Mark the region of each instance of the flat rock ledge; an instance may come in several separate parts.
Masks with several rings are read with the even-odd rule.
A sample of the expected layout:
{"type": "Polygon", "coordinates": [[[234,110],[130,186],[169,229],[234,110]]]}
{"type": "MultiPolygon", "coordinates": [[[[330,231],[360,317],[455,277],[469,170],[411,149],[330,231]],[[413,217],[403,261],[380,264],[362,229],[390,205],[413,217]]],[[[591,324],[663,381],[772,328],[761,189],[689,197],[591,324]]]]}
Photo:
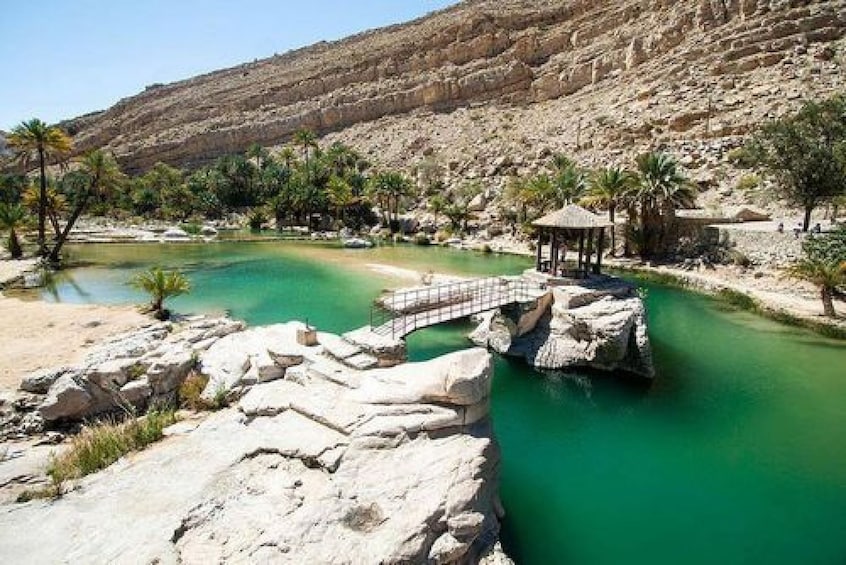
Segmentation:
{"type": "Polygon", "coordinates": [[[554,286],[533,305],[526,307],[517,306],[489,312],[480,316],[480,323],[469,337],[474,343],[506,355],[524,358],[532,366],[541,369],[589,368],[604,371],[619,371],[647,378],[653,378],[655,374],[648,335],[645,306],[635,287],[624,281],[611,277],[593,277],[576,285],[554,286]]]}
{"type": "MultiPolygon", "coordinates": [[[[166,344],[212,342],[206,347],[190,348],[192,364],[210,376],[208,392],[222,390],[238,401],[198,422],[186,420],[168,428],[166,439],[144,451],[127,456],[106,469],[80,481],[73,490],[57,500],[0,506],[0,545],[8,562],[160,563],[261,562],[284,563],[511,563],[497,541],[502,510],[497,493],[498,447],[493,438],[488,413],[492,373],[490,353],[477,347],[428,361],[358,372],[328,355],[321,344],[309,347],[296,343],[300,322],[228,332],[226,322],[197,321],[177,333],[157,325],[138,333],[137,347],[128,358],[105,354],[84,375],[103,374],[102,364],[121,359],[148,359],[145,376],[156,362],[150,355],[166,344]],[[204,336],[215,327],[222,336],[204,336]],[[188,331],[194,342],[177,336],[188,331]],[[165,332],[151,340],[149,332],[165,332]]],[[[51,385],[33,375],[26,386],[57,397],[56,385],[79,368],[66,368],[51,385]]]]}

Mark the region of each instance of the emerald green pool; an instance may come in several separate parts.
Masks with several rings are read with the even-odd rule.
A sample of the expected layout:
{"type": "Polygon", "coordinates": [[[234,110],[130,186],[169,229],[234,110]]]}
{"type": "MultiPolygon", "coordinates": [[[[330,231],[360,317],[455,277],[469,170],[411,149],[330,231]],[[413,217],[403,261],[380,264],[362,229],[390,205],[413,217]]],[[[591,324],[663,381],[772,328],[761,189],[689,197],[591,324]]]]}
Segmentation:
{"type": "MultiPolygon", "coordinates": [[[[501,492],[507,515],[502,536],[507,549],[519,564],[709,563],[846,564],[846,345],[743,313],[726,311],[709,298],[662,286],[646,285],[652,343],[658,375],[653,384],[613,376],[538,373],[518,362],[497,358],[492,410],[495,430],[502,448],[501,492]]],[[[254,325],[305,317],[321,329],[340,332],[368,323],[369,304],[382,288],[410,283],[370,270],[368,263],[468,274],[517,273],[529,265],[529,259],[407,246],[344,251],[327,245],[272,242],[201,245],[105,245],[72,248],[74,259],[90,264],[61,275],[44,297],[52,300],[111,303],[141,302],[141,297],[124,283],[134,271],[155,264],[186,269],[196,290],[172,302],[181,313],[225,311],[254,325]]],[[[421,359],[467,346],[465,323],[418,332],[408,339],[411,357],[421,359]]]]}

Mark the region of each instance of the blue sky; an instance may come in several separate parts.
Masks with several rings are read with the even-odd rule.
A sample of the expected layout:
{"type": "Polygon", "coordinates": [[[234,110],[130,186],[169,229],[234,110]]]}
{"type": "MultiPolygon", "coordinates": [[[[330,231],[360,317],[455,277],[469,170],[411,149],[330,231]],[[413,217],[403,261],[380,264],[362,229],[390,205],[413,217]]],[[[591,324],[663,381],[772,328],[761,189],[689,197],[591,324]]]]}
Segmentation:
{"type": "Polygon", "coordinates": [[[0,22],[0,129],[7,130],[26,119],[36,116],[50,123],[105,108],[153,83],[165,83],[268,56],[319,41],[337,39],[361,31],[409,20],[455,3],[455,0],[276,0],[3,0],[0,22]]]}

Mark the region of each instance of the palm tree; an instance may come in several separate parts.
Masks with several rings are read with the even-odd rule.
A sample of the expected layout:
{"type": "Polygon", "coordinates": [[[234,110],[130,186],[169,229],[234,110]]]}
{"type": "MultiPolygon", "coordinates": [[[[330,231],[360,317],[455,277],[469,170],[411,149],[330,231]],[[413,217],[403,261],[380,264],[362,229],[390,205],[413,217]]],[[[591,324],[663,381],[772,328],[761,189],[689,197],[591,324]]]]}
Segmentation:
{"type": "Polygon", "coordinates": [[[329,201],[336,209],[336,218],[335,222],[337,230],[341,221],[343,221],[343,215],[344,209],[352,204],[354,200],[352,189],[348,182],[338,176],[333,175],[327,183],[327,196],[329,201]]]}
{"type": "Polygon", "coordinates": [[[252,143],[247,149],[245,153],[246,158],[251,159],[255,159],[257,169],[262,170],[270,157],[269,151],[257,143],[252,143]]]}
{"type": "Polygon", "coordinates": [[[401,174],[394,172],[383,172],[377,174],[371,178],[369,195],[380,203],[380,207],[387,211],[387,221],[392,234],[394,233],[398,219],[400,204],[402,198],[411,194],[413,187],[411,181],[401,174]]]}
{"type": "Polygon", "coordinates": [[[637,187],[633,190],[633,196],[639,201],[640,210],[642,246],[641,253],[645,255],[651,254],[666,243],[675,219],[675,209],[680,208],[692,207],[695,201],[695,195],[689,182],[679,169],[673,157],[664,153],[652,152],[638,156],[637,163],[639,174],[637,187]]]}
{"type": "Polygon", "coordinates": [[[540,174],[528,180],[524,186],[522,192],[522,196],[529,207],[534,209],[537,216],[541,215],[549,209],[553,204],[555,200],[555,187],[553,181],[547,174],[540,174]]]}
{"type": "Polygon", "coordinates": [[[49,260],[53,263],[59,263],[61,256],[61,250],[77,220],[84,210],[91,196],[103,197],[122,180],[123,176],[116,161],[112,155],[98,149],[86,153],[80,161],[80,167],[78,171],[82,185],[78,194],[76,204],[65,226],[49,254],[49,260]]]}
{"type": "Polygon", "coordinates": [[[567,168],[575,166],[575,162],[563,153],[556,153],[552,155],[549,164],[553,170],[558,171],[562,171],[567,168]]]}
{"type": "Polygon", "coordinates": [[[45,225],[47,181],[45,168],[47,159],[64,156],[71,150],[72,143],[70,137],[58,128],[49,126],[39,119],[34,118],[28,121],[23,122],[12,130],[7,139],[8,146],[16,153],[25,170],[29,170],[31,162],[37,158],[40,177],[39,208],[38,213],[38,255],[46,255],[45,225]]]}
{"type": "Polygon", "coordinates": [[[559,170],[553,180],[554,191],[553,204],[560,208],[572,203],[582,197],[587,187],[586,175],[581,171],[575,163],[569,162],[559,170]]]}
{"type": "Polygon", "coordinates": [[[296,156],[293,149],[289,146],[286,146],[282,148],[279,154],[279,159],[281,159],[287,169],[291,169],[294,159],[295,161],[296,156]]]}
{"type": "Polygon", "coordinates": [[[131,285],[149,294],[151,298],[150,309],[158,320],[166,320],[171,313],[163,307],[164,301],[168,298],[188,293],[191,289],[189,280],[181,273],[177,271],[166,272],[159,267],[153,267],[148,270],[137,274],[130,281],[131,285]]]}
{"type": "Polygon", "coordinates": [[[13,260],[18,259],[22,257],[22,249],[16,231],[23,224],[25,217],[25,209],[19,204],[9,204],[0,202],[0,229],[4,229],[9,231],[8,242],[7,246],[13,260]]]}
{"type": "Polygon", "coordinates": [[[445,208],[444,213],[449,219],[451,223],[451,226],[454,231],[465,230],[467,229],[467,223],[471,216],[467,206],[464,202],[452,202],[445,208]]]}
{"type": "Polygon", "coordinates": [[[434,218],[434,224],[437,229],[438,218],[439,214],[445,211],[448,204],[445,198],[440,194],[436,194],[429,199],[429,207],[433,214],[434,218]]]}
{"type": "Polygon", "coordinates": [[[832,317],[836,315],[833,302],[833,296],[837,288],[846,284],[846,260],[827,260],[823,257],[806,256],[789,268],[787,272],[791,277],[813,283],[819,288],[825,316],[832,317]]]}
{"type": "Polygon", "coordinates": [[[340,177],[345,177],[351,172],[356,170],[361,158],[351,147],[339,142],[334,142],[325,152],[323,157],[327,165],[334,174],[340,177]]]}
{"type": "Polygon", "coordinates": [[[611,223],[611,256],[616,251],[615,225],[615,215],[617,207],[622,204],[626,193],[630,190],[633,183],[632,174],[619,167],[609,167],[598,170],[590,179],[589,183],[590,187],[587,196],[581,200],[586,205],[591,207],[595,206],[604,207],[608,210],[608,216],[611,223]]]}
{"type": "Polygon", "coordinates": [[[308,129],[298,129],[293,136],[293,141],[301,147],[304,161],[308,168],[310,149],[318,147],[315,133],[308,129]]]}
{"type": "MultiPolygon", "coordinates": [[[[59,221],[59,216],[65,212],[67,208],[67,201],[64,195],[58,192],[55,186],[55,182],[52,178],[48,178],[48,183],[46,193],[46,214],[47,218],[54,230],[55,238],[58,238],[61,232],[59,221]]],[[[41,201],[38,188],[30,187],[22,193],[22,202],[24,206],[34,214],[37,215],[40,207],[41,201]]]]}

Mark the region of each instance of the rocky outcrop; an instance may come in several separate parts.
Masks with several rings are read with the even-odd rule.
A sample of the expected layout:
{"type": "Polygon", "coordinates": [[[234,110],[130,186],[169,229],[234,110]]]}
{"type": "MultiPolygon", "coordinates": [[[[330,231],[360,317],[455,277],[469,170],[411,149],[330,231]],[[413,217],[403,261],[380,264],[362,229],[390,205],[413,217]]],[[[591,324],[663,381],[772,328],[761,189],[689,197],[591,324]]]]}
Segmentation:
{"type": "MultiPolygon", "coordinates": [[[[217,412],[198,424],[191,420],[174,425],[163,442],[82,480],[80,486],[55,501],[0,507],[0,543],[9,562],[58,562],[69,560],[91,563],[122,561],[149,563],[263,562],[286,563],[510,563],[497,543],[501,508],[497,496],[498,450],[486,415],[491,382],[491,356],[482,349],[462,351],[432,361],[361,372],[349,368],[325,356],[321,345],[303,349],[303,362],[287,369],[280,379],[250,384],[237,406],[217,412]]],[[[210,360],[216,345],[240,340],[251,347],[268,338],[258,350],[296,351],[297,343],[288,339],[301,324],[284,324],[224,336],[205,353],[210,360]]]]}
{"type": "Polygon", "coordinates": [[[178,325],[170,323],[154,323],[140,330],[112,338],[92,350],[79,366],[48,369],[25,376],[20,385],[21,390],[44,395],[37,412],[44,421],[77,420],[107,412],[132,408],[142,409],[155,402],[172,400],[181,384],[197,363],[200,354],[222,337],[243,329],[243,324],[226,319],[197,318],[178,325]]]}
{"type": "Polygon", "coordinates": [[[745,133],[752,124],[795,106],[799,97],[824,95],[836,89],[843,73],[834,54],[846,30],[846,3],[842,0],[787,2],[773,0],[649,2],[601,0],[470,0],[413,22],[314,46],[166,85],[154,85],[102,112],[65,122],[79,151],[104,146],[114,150],[129,171],[147,168],[157,161],[194,165],[226,153],[243,151],[251,142],[274,146],[288,141],[295,130],[304,126],[346,141],[392,165],[405,166],[425,157],[439,157],[454,173],[476,160],[488,165],[497,157],[510,155],[517,169],[541,147],[628,151],[632,146],[706,134],[720,137],[745,133]]]}
{"type": "Polygon", "coordinates": [[[473,342],[507,355],[525,358],[530,365],[540,369],[588,368],[606,371],[621,371],[649,378],[654,376],[644,304],[633,286],[618,279],[597,278],[580,284],[554,287],[531,309],[510,308],[486,314],[470,337],[473,342]]]}

